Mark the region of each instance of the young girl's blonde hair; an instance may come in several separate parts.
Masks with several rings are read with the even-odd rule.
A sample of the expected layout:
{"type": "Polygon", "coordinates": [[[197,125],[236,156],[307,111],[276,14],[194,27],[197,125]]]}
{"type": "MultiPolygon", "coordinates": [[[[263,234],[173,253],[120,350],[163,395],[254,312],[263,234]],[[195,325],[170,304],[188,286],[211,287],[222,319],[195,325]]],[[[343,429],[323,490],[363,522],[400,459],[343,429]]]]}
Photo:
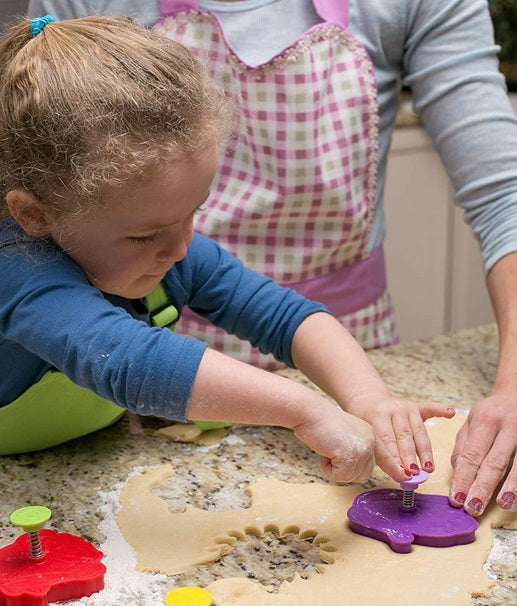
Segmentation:
{"type": "Polygon", "coordinates": [[[207,72],[188,50],[181,45],[145,29],[129,19],[94,16],[48,23],[38,35],[32,37],[29,20],[25,19],[8,31],[0,45],[0,217],[8,215],[5,200],[6,192],[17,189],[26,190],[43,202],[65,213],[77,213],[97,204],[99,191],[104,186],[115,186],[143,176],[145,170],[182,155],[201,151],[209,141],[218,140],[227,132],[229,109],[225,96],[216,88],[207,72]]]}

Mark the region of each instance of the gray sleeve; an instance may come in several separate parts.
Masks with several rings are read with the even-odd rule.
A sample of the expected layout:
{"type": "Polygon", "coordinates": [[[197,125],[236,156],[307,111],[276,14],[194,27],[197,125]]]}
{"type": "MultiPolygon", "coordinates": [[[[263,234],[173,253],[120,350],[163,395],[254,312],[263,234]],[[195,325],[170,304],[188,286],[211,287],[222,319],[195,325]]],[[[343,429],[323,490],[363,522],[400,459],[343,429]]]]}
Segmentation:
{"type": "Polygon", "coordinates": [[[159,18],[159,0],[40,0],[29,0],[28,16],[32,18],[51,13],[56,19],[71,19],[96,14],[100,14],[112,16],[129,16],[145,26],[153,26],[159,18]]]}
{"type": "Polygon", "coordinates": [[[0,3],[0,35],[4,33],[5,29],[12,25],[19,17],[26,15],[28,3],[28,0],[2,0],[0,3]]]}
{"type": "Polygon", "coordinates": [[[493,31],[486,0],[442,0],[438,3],[419,0],[411,5],[408,15],[406,46],[404,57],[405,81],[412,89],[415,106],[432,138],[454,186],[457,203],[465,210],[465,217],[479,241],[486,272],[504,255],[517,250],[517,121],[509,103],[503,78],[498,71],[497,55],[499,48],[493,42],[493,31]]]}

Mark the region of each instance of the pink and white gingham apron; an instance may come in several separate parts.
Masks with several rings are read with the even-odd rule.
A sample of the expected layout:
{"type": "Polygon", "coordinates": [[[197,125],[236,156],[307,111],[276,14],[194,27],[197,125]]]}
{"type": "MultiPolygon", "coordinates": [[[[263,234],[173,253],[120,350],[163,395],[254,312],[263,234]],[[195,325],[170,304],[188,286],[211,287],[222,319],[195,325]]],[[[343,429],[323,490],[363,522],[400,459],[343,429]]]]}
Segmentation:
{"type": "MultiPolygon", "coordinates": [[[[255,67],[248,66],[237,56],[226,39],[220,22],[215,15],[198,9],[198,0],[162,0],[160,6],[162,18],[154,30],[191,48],[210,69],[224,90],[233,97],[243,117],[244,126],[239,133],[237,145],[232,140],[222,157],[206,210],[196,221],[196,230],[215,239],[252,269],[296,290],[311,299],[323,302],[366,349],[396,342],[392,309],[386,287],[384,260],[382,247],[369,254],[367,248],[373,212],[377,172],[377,132],[378,111],[373,67],[365,49],[347,32],[348,8],[347,0],[312,0],[323,22],[312,27],[287,48],[265,64],[255,67]]],[[[177,325],[178,330],[206,341],[213,347],[242,360],[270,369],[281,367],[271,356],[265,356],[245,342],[208,323],[186,308],[177,325]]]]}

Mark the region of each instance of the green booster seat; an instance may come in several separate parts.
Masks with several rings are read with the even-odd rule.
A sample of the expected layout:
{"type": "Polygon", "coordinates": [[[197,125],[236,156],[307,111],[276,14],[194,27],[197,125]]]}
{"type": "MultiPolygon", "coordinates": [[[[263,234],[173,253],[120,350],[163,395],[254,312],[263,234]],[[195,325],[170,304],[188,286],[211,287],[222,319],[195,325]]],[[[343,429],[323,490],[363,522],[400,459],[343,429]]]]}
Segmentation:
{"type": "MultiPolygon", "coordinates": [[[[97,395],[88,389],[75,384],[64,374],[56,370],[49,370],[40,380],[10,404],[0,407],[0,455],[23,453],[45,449],[95,431],[114,423],[125,413],[125,409],[97,395]]],[[[161,282],[152,293],[145,298],[150,315],[152,325],[174,330],[174,325],[179,315],[177,310],[170,302],[161,282]]],[[[225,423],[213,423],[199,421],[200,429],[208,429],[229,425],[225,423]]]]}

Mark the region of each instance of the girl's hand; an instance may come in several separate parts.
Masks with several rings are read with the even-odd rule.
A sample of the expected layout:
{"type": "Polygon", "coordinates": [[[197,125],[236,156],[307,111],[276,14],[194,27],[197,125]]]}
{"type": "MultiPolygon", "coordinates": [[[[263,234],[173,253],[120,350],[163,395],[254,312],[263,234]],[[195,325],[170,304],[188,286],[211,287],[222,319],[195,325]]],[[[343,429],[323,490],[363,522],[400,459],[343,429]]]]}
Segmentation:
{"type": "MultiPolygon", "coordinates": [[[[194,382],[187,414],[188,419],[231,421],[238,423],[281,426],[292,430],[296,436],[321,457],[323,471],[329,479],[339,482],[359,482],[367,479],[374,465],[377,446],[373,430],[369,424],[345,412],[335,403],[323,397],[311,388],[278,375],[248,365],[206,348],[194,382]]],[[[382,450],[381,455],[389,473],[402,475],[401,480],[406,478],[397,462],[382,450]]]]}
{"type": "Polygon", "coordinates": [[[469,414],[466,421],[458,433],[451,457],[451,461],[454,471],[451,483],[450,496],[451,505],[464,508],[470,515],[477,516],[482,514],[493,493],[508,470],[508,474],[499,490],[497,498],[498,505],[504,509],[510,509],[517,504],[517,457],[511,462],[517,451],[517,407],[513,393],[500,393],[491,395],[475,404],[469,414]]]}
{"type": "MultiPolygon", "coordinates": [[[[375,461],[376,440],[371,426],[364,421],[345,412],[335,405],[326,403],[321,407],[315,407],[304,421],[293,427],[294,434],[310,448],[321,456],[321,463],[323,472],[330,480],[338,482],[361,482],[367,480],[373,468],[375,461]]],[[[400,475],[401,471],[397,464],[394,460],[389,461],[390,457],[383,453],[386,459],[385,464],[394,472],[400,475]]],[[[402,479],[407,479],[402,472],[402,479]]]]}
{"type": "MultiPolygon", "coordinates": [[[[390,457],[394,459],[405,469],[415,475],[421,468],[428,472],[432,472],[435,468],[431,443],[424,424],[425,420],[432,417],[439,417],[452,418],[455,413],[454,408],[448,408],[436,403],[430,402],[417,403],[401,398],[396,398],[390,395],[373,397],[366,394],[347,403],[346,408],[348,412],[365,420],[372,426],[377,439],[390,457]]],[[[388,469],[380,451],[376,456],[378,465],[388,474],[398,480],[388,469]]]]}
{"type": "Polygon", "coordinates": [[[292,355],[294,363],[312,381],[337,402],[347,412],[369,423],[373,428],[376,439],[375,454],[377,464],[389,475],[397,481],[404,481],[404,468],[416,474],[420,466],[429,472],[435,469],[431,445],[424,424],[425,419],[435,416],[451,418],[455,410],[430,402],[418,404],[391,395],[386,385],[361,347],[344,327],[328,314],[316,313],[305,319],[300,325],[293,338],[292,355]]]}

